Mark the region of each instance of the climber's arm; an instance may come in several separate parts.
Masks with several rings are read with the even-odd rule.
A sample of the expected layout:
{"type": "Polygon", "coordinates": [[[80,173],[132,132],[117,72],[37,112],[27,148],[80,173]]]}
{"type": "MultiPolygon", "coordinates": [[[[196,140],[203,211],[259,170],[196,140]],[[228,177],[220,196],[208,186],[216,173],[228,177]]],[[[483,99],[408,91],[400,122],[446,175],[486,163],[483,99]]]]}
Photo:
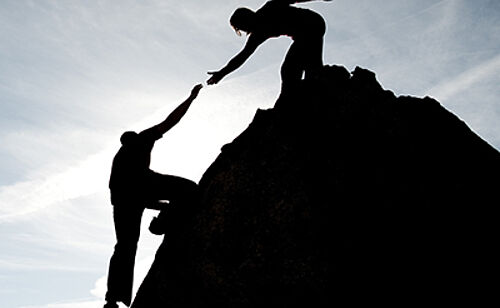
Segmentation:
{"type": "Polygon", "coordinates": [[[209,72],[207,73],[213,76],[206,82],[210,85],[218,83],[222,79],[227,75],[239,68],[255,51],[259,45],[265,41],[265,38],[251,33],[243,49],[228,62],[225,67],[218,71],[209,72]]]}
{"type": "Polygon", "coordinates": [[[177,124],[184,115],[185,115],[191,104],[198,95],[199,92],[203,86],[200,84],[194,86],[189,97],[182,103],[172,112],[168,116],[165,120],[155,126],[161,135],[162,135],[168,131],[177,124]]]}
{"type": "MultiPolygon", "coordinates": [[[[311,2],[316,0],[275,0],[273,1],[277,1],[289,4],[300,3],[307,2],[311,2]]],[[[327,2],[331,1],[333,0],[321,0],[327,2]]]]}

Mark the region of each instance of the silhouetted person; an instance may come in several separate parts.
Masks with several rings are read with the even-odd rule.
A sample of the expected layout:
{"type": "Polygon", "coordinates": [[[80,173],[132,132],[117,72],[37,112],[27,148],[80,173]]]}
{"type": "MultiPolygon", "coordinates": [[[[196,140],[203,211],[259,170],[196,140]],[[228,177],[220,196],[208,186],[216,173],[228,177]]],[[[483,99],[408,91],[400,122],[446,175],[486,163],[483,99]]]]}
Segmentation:
{"type": "Polygon", "coordinates": [[[315,74],[323,65],[322,55],[323,45],[323,38],[326,28],[324,19],[318,14],[310,10],[291,6],[290,4],[302,2],[308,2],[313,0],[271,0],[255,12],[247,8],[238,8],[230,18],[230,23],[239,36],[241,31],[248,33],[248,39],[243,49],[227,63],[225,67],[218,71],[208,73],[213,76],[206,83],[211,84],[216,84],[225,76],[237,69],[252,55],[259,45],[270,38],[283,35],[290,36],[294,41],[290,47],[281,68],[282,86],[293,86],[295,82],[301,80],[304,71],[306,76],[315,74]]]}
{"type": "MultiPolygon", "coordinates": [[[[152,206],[156,207],[158,200],[169,200],[168,208],[186,208],[195,206],[197,191],[197,184],[184,178],[156,173],[150,169],[151,152],[156,141],[179,122],[197,96],[203,85],[194,86],[188,99],[181,104],[162,122],[139,133],[129,131],[124,133],[120,139],[122,145],[114,158],[109,183],[117,243],[110,261],[108,276],[108,287],[105,308],[118,307],[117,302],[124,302],[128,307],[131,303],[135,258],[140,232],[141,219],[144,209],[152,206]]],[[[149,229],[156,234],[161,234],[165,232],[164,223],[153,222],[149,229]]],[[[159,217],[164,217],[166,209],[162,209],[159,217]]]]}

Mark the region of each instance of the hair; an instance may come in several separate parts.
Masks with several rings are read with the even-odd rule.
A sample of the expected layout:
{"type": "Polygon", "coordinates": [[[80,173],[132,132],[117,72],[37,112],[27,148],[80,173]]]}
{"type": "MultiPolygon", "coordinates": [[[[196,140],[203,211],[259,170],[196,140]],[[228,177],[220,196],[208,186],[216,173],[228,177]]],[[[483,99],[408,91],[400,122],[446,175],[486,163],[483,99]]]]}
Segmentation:
{"type": "Polygon", "coordinates": [[[230,23],[231,25],[234,29],[238,36],[241,36],[241,31],[244,31],[250,34],[253,27],[254,19],[255,12],[248,8],[242,7],[244,8],[239,8],[235,10],[230,19],[230,23]]]}
{"type": "Polygon", "coordinates": [[[127,131],[123,133],[120,138],[120,141],[122,145],[126,145],[134,143],[137,139],[138,135],[136,132],[132,131],[127,131]]]}

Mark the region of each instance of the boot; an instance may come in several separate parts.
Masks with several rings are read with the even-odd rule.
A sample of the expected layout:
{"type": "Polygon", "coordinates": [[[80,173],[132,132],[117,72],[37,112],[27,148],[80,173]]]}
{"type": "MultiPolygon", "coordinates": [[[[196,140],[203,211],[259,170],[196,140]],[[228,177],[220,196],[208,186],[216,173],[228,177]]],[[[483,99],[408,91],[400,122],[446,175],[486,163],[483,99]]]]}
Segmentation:
{"type": "Polygon", "coordinates": [[[119,307],[117,303],[112,301],[107,301],[105,305],[104,304],[103,308],[117,308],[119,307]]]}
{"type": "Polygon", "coordinates": [[[166,233],[166,221],[165,216],[164,214],[163,216],[161,211],[160,214],[156,217],[153,218],[150,224],[149,229],[150,232],[156,235],[162,235],[166,233]]]}

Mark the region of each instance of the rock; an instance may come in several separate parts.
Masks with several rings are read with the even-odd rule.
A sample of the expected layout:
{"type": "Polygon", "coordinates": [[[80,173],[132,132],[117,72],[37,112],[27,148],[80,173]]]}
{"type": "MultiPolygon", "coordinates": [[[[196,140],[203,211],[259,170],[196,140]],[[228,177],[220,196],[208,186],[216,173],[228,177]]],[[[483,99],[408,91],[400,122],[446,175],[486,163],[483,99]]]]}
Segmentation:
{"type": "Polygon", "coordinates": [[[250,126],[231,143],[224,146],[219,156],[208,169],[199,183],[202,197],[200,206],[180,234],[166,236],[153,265],[138,293],[132,307],[260,307],[267,305],[282,307],[308,307],[376,303],[406,305],[413,303],[480,303],[494,296],[492,280],[497,277],[496,228],[497,191],[500,183],[500,153],[469,129],[467,125],[431,98],[397,97],[378,83],[373,72],[358,68],[351,74],[343,67],[326,67],[319,78],[304,81],[295,88],[282,93],[273,109],[258,110],[250,126]]]}

